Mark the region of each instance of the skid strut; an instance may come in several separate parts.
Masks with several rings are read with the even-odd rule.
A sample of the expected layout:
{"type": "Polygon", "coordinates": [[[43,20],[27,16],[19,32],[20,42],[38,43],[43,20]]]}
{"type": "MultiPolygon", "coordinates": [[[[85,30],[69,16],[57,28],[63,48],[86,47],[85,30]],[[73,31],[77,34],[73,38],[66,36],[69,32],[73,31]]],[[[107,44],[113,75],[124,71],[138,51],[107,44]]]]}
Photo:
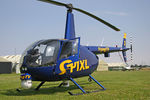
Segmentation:
{"type": "Polygon", "coordinates": [[[42,81],[37,87],[35,90],[39,90],[39,89],[45,82],[46,81],[42,81]]]}
{"type": "MultiPolygon", "coordinates": [[[[74,78],[70,78],[70,80],[80,89],[83,93],[87,93],[86,92],[81,86],[76,83],[77,82],[72,79],[74,78]]],[[[71,95],[75,95],[70,92],[67,92],[71,95]]]]}
{"type": "Polygon", "coordinates": [[[77,83],[77,82],[72,79],[74,78],[70,78],[71,81],[84,93],[82,93],[73,94],[72,92],[67,92],[71,95],[80,95],[88,93],[97,92],[101,91],[102,90],[103,90],[107,89],[105,88],[95,79],[89,74],[89,77],[97,83],[102,89],[100,90],[97,90],[93,91],[87,92],[78,84],[77,83]]]}
{"type": "Polygon", "coordinates": [[[106,89],[95,79],[89,74],[89,77],[95,81],[101,88],[103,88],[104,91],[106,89]]]}

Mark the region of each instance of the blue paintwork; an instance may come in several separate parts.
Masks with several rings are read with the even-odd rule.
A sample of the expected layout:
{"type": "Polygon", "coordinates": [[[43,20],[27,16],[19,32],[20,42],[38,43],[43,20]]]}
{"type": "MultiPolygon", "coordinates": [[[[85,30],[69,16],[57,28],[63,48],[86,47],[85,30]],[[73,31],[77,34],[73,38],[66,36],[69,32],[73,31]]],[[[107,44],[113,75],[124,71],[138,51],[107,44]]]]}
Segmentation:
{"type": "Polygon", "coordinates": [[[34,81],[46,81],[44,80],[51,81],[55,81],[59,80],[55,77],[54,70],[55,66],[46,66],[48,67],[44,66],[42,67],[28,67],[28,73],[31,74],[33,82],[34,81]]]}
{"type": "MultiPolygon", "coordinates": [[[[124,36],[122,46],[123,49],[126,49],[126,34],[124,34],[124,36]]],[[[126,51],[122,51],[123,58],[125,62],[127,62],[126,51]]]]}
{"type": "MultiPolygon", "coordinates": [[[[95,54],[94,54],[85,47],[84,46],[80,46],[80,51],[78,52],[81,52],[73,56],[71,56],[67,58],[59,60],[57,64],[55,65],[57,66],[51,66],[35,67],[27,67],[28,71],[26,71],[30,74],[31,74],[33,82],[34,81],[53,81],[64,80],[70,78],[70,77],[75,78],[80,77],[87,76],[92,73],[97,69],[98,63],[98,59],[95,54]],[[60,75],[58,74],[62,71],[60,71],[59,66],[61,62],[66,60],[69,59],[73,61],[71,62],[75,62],[81,60],[87,59],[88,63],[87,64],[89,67],[89,69],[80,71],[76,71],[77,69],[75,68],[73,72],[74,73],[70,73],[68,72],[62,75],[60,75]],[[80,54],[80,58],[79,56],[80,54]]],[[[67,69],[66,65],[65,68],[66,69],[67,69]]]]}
{"type": "Polygon", "coordinates": [[[126,51],[123,51],[122,53],[124,61],[127,62],[126,51]]]}
{"type": "Polygon", "coordinates": [[[95,54],[103,54],[107,52],[108,53],[117,52],[121,51],[125,51],[129,50],[129,48],[115,47],[101,46],[84,46],[88,48],[88,50],[89,50],[95,54]],[[100,51],[99,48],[109,48],[109,51],[103,52],[100,51]]]}
{"type": "Polygon", "coordinates": [[[65,39],[74,39],[75,37],[75,32],[74,21],[74,17],[72,13],[70,12],[67,13],[66,26],[65,35],[65,39]]]}
{"type": "Polygon", "coordinates": [[[122,48],[126,48],[126,38],[123,38],[122,47],[122,48]]]}

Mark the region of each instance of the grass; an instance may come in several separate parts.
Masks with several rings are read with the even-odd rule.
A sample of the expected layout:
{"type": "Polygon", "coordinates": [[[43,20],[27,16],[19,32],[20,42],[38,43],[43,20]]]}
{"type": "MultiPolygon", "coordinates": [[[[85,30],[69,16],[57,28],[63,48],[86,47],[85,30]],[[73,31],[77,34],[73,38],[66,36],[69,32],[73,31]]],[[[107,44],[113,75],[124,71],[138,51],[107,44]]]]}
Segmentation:
{"type": "MultiPolygon", "coordinates": [[[[41,82],[33,82],[33,87],[30,89],[22,89],[21,92],[17,92],[16,89],[21,87],[20,86],[20,78],[19,80],[20,75],[12,74],[0,74],[0,100],[45,100],[49,99],[56,100],[98,100],[102,99],[105,100],[150,100],[150,71],[124,71],[126,72],[118,71],[112,71],[108,72],[95,72],[91,75],[98,81],[106,88],[106,89],[107,90],[94,93],[87,94],[76,96],[71,96],[67,93],[70,91],[74,93],[81,93],[81,92],[71,81],[70,84],[70,88],[66,88],[62,87],[60,88],[56,87],[61,83],[61,81],[55,82],[47,82],[43,85],[39,91],[34,91],[33,89],[41,82]]],[[[90,82],[87,81],[88,77],[85,77],[81,78],[75,79],[76,82],[87,91],[91,91],[100,89],[100,88],[94,81],[90,82]]]]}

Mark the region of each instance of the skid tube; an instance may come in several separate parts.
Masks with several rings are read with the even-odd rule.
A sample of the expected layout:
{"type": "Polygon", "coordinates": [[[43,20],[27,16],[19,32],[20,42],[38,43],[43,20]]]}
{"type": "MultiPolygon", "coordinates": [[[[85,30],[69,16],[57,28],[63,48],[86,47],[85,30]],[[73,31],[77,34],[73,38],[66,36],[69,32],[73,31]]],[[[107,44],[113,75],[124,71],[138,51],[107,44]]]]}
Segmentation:
{"type": "Polygon", "coordinates": [[[89,77],[97,83],[102,89],[88,92],[87,90],[87,92],[78,84],[77,83],[77,82],[73,80],[74,79],[70,77],[70,79],[80,90],[84,93],[80,93],[74,94],[73,93],[69,91],[68,93],[71,95],[81,95],[89,93],[97,92],[102,91],[107,89],[105,88],[95,79],[89,74],[89,77]]]}

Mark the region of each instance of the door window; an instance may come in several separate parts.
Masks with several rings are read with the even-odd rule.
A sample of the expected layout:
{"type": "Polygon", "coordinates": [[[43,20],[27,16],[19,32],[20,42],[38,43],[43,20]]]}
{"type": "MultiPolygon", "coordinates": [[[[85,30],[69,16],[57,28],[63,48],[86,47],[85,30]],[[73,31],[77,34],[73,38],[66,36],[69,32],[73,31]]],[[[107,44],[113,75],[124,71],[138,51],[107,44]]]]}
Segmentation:
{"type": "Polygon", "coordinates": [[[60,59],[67,58],[67,57],[76,55],[78,52],[79,39],[73,39],[75,40],[71,40],[63,42],[62,48],[60,56],[59,60],[60,59]]]}

